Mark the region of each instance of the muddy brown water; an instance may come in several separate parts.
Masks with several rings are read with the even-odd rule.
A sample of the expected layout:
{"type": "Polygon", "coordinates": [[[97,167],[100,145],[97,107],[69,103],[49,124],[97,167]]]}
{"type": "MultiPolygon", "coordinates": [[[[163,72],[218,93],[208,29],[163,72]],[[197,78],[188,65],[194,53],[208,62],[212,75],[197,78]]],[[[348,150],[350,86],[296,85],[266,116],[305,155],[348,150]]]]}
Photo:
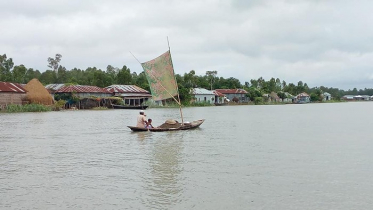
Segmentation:
{"type": "MultiPolygon", "coordinates": [[[[133,133],[126,126],[136,124],[137,110],[63,111],[59,112],[35,113],[0,114],[0,209],[223,209],[373,209],[373,203],[373,137],[372,133],[373,119],[373,102],[287,105],[263,106],[235,106],[188,108],[182,109],[186,121],[206,119],[200,128],[193,130],[155,133],[149,132],[133,133]]],[[[179,119],[179,109],[146,109],[147,117],[153,118],[153,125],[160,125],[167,119],[179,119]]]]}

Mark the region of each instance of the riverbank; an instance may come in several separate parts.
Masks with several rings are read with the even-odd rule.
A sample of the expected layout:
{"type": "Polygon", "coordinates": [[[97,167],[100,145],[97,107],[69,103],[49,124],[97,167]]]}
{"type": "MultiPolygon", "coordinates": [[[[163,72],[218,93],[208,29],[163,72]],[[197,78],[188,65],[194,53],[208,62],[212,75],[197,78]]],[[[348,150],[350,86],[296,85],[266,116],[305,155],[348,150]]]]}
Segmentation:
{"type": "Polygon", "coordinates": [[[53,110],[53,106],[47,106],[39,104],[28,104],[22,105],[10,104],[0,109],[0,112],[7,113],[27,112],[46,112],[51,111],[53,110]]]}

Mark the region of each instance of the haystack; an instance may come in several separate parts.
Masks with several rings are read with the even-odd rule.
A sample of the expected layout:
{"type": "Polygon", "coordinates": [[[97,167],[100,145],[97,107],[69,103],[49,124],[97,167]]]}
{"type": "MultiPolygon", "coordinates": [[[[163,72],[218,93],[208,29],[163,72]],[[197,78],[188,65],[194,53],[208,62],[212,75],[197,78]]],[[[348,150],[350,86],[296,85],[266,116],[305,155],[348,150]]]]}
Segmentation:
{"type": "Polygon", "coordinates": [[[26,96],[28,100],[32,103],[47,105],[51,105],[55,102],[54,101],[52,97],[46,88],[40,83],[38,79],[32,79],[24,86],[24,90],[25,89],[28,91],[26,96]]]}

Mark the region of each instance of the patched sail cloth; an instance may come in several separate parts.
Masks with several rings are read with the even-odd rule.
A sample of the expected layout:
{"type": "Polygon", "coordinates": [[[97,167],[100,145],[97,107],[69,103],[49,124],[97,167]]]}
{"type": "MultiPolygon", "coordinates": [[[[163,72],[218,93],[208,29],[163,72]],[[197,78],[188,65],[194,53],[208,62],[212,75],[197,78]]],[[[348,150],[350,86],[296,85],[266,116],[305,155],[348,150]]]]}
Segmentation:
{"type": "Polygon", "coordinates": [[[156,101],[165,99],[172,98],[172,96],[176,96],[178,93],[176,80],[174,74],[174,70],[172,64],[171,56],[170,51],[168,51],[156,58],[147,62],[141,64],[143,68],[150,86],[151,92],[154,100],[156,101]]]}

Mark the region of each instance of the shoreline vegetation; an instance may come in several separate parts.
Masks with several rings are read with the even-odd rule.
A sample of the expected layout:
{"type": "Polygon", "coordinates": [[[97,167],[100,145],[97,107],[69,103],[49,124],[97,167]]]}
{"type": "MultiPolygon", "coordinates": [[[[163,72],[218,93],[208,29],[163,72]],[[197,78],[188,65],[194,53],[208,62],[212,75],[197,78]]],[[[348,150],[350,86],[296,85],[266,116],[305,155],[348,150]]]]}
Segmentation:
{"type": "MultiPolygon", "coordinates": [[[[215,106],[208,101],[193,103],[193,96],[190,90],[194,88],[202,88],[207,90],[226,89],[239,89],[247,92],[245,96],[249,102],[242,102],[231,100],[227,105],[277,105],[290,104],[292,97],[304,93],[309,94],[309,103],[333,103],[344,102],[343,97],[347,95],[362,95],[373,96],[373,88],[358,89],[354,88],[346,91],[341,89],[330,87],[321,86],[317,87],[310,87],[304,82],[290,83],[278,78],[271,78],[267,80],[262,77],[242,83],[239,79],[232,77],[226,78],[218,76],[218,71],[206,71],[206,75],[197,75],[195,70],[191,70],[182,75],[177,73],[175,77],[177,81],[180,99],[183,107],[200,107],[215,106]],[[324,93],[328,93],[328,100],[324,101],[324,93]],[[276,95],[272,100],[268,100],[272,95],[276,95]],[[279,98],[283,101],[287,102],[276,102],[279,98]]],[[[60,64],[63,55],[57,54],[54,58],[50,57],[47,60],[49,69],[42,72],[36,69],[28,68],[23,65],[14,65],[13,59],[4,54],[0,56],[0,81],[20,84],[24,84],[28,81],[39,80],[41,85],[35,83],[29,88],[39,95],[43,86],[50,84],[81,85],[88,85],[103,88],[113,84],[122,85],[135,85],[150,92],[149,84],[144,72],[139,73],[133,72],[125,65],[121,68],[116,67],[109,65],[104,70],[93,67],[89,67],[85,69],[74,68],[69,70],[60,64]]],[[[4,105],[0,106],[0,113],[57,111],[64,108],[75,109],[81,109],[80,98],[74,94],[66,95],[56,95],[54,99],[45,99],[53,104],[50,105],[40,105],[41,101],[37,101],[39,96],[29,94],[28,104],[22,105],[4,105]]],[[[107,99],[113,104],[118,105],[124,105],[120,98],[115,97],[103,98],[99,98],[92,96],[84,98],[87,99],[84,109],[92,109],[96,106],[95,110],[105,110],[104,105],[107,99]],[[98,103],[98,107],[94,104],[98,103]]],[[[175,103],[168,102],[160,106],[150,102],[143,104],[153,108],[167,108],[180,107],[175,103]]],[[[44,95],[49,94],[46,90],[44,95]]]]}
{"type": "MultiPolygon", "coordinates": [[[[64,109],[64,108],[56,103],[57,104],[49,106],[40,104],[30,104],[18,105],[12,104],[5,106],[7,107],[0,108],[0,113],[11,113],[34,112],[45,112],[66,110],[80,110],[75,108],[68,108],[64,109]]],[[[229,102],[226,106],[236,106],[267,105],[295,105],[294,103],[284,102],[260,102],[262,103],[249,102],[241,103],[229,102]]],[[[165,105],[161,106],[154,104],[146,104],[151,108],[159,109],[166,108],[179,108],[179,105],[171,102],[165,105]]],[[[317,104],[334,103],[357,102],[370,102],[368,101],[354,101],[332,100],[328,100],[330,101],[312,102],[306,104],[317,104]]],[[[195,103],[181,106],[185,108],[190,107],[211,107],[216,105],[205,102],[203,103],[195,103]]],[[[83,110],[112,110],[107,107],[95,107],[91,109],[80,109],[83,110]]]]}
{"type": "Polygon", "coordinates": [[[50,106],[43,105],[39,104],[26,104],[22,105],[10,104],[8,105],[2,109],[0,109],[0,112],[10,113],[27,112],[45,112],[52,111],[53,108],[50,106]]]}

